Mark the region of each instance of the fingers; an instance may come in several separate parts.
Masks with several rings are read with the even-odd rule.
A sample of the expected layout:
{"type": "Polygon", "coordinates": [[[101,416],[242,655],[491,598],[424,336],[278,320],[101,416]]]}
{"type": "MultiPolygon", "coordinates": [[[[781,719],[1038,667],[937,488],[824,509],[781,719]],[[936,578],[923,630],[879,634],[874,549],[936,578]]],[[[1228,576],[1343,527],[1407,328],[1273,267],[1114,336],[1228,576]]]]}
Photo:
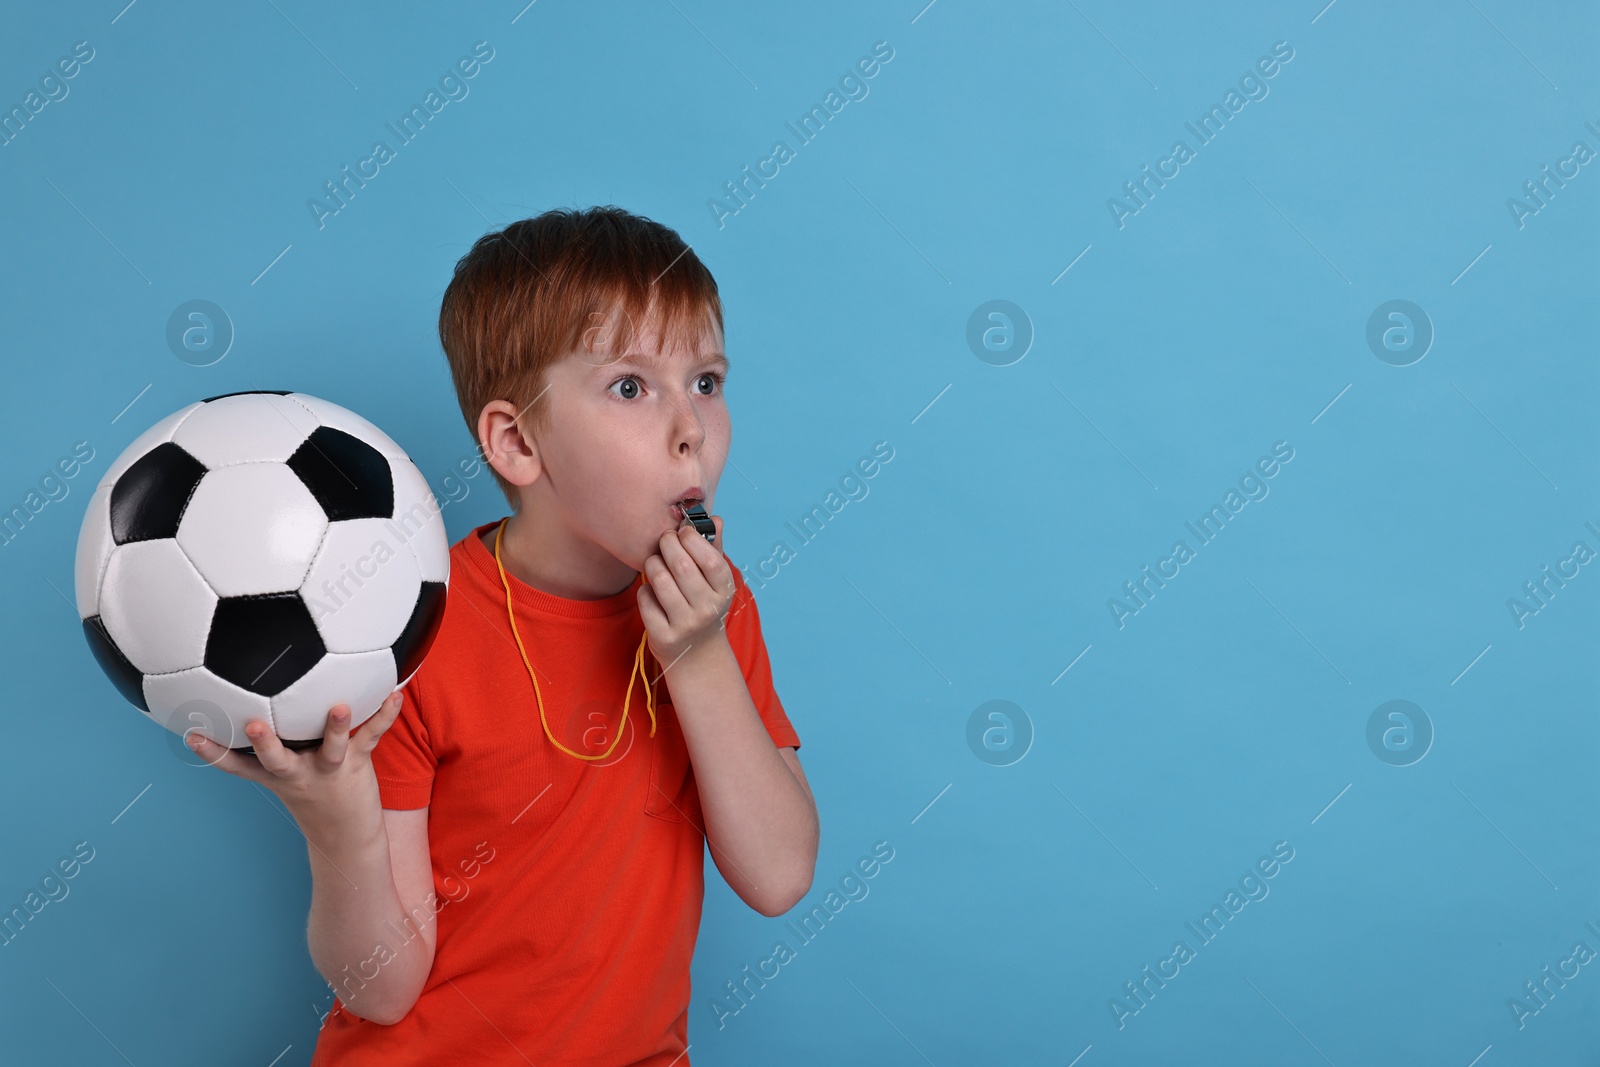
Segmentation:
{"type": "Polygon", "coordinates": [[[380,707],[378,711],[359,728],[359,736],[356,740],[356,750],[364,755],[369,754],[376,746],[381,737],[397,718],[403,705],[404,691],[402,687],[393,691],[380,707]]]}
{"type": "Polygon", "coordinates": [[[676,574],[664,560],[664,556],[670,547],[669,542],[677,540],[674,534],[664,534],[660,542],[662,554],[653,555],[645,561],[645,573],[648,580],[648,588],[667,617],[675,623],[683,618],[689,606],[676,574]]]}
{"type": "Polygon", "coordinates": [[[187,739],[192,751],[211,765],[225,772],[258,784],[265,784],[271,776],[266,773],[256,758],[230,749],[205,737],[197,730],[191,730],[187,739]]]}
{"type": "Polygon", "coordinates": [[[295,755],[285,748],[275,733],[266,722],[259,720],[251,720],[246,724],[245,732],[254,750],[256,758],[264,769],[277,777],[291,773],[295,765],[295,755]]]}
{"type": "Polygon", "coordinates": [[[670,625],[668,618],[657,597],[652,586],[644,585],[639,589],[638,600],[639,611],[648,631],[650,628],[653,621],[658,629],[670,625]]]}
{"type": "Polygon", "coordinates": [[[351,712],[347,704],[338,704],[331,708],[327,717],[323,742],[315,757],[325,766],[330,768],[339,766],[343,762],[349,745],[351,712]]]}
{"type": "Polygon", "coordinates": [[[677,531],[662,538],[661,556],[671,570],[686,600],[692,603],[702,603],[713,592],[703,569],[710,566],[704,554],[717,555],[693,527],[680,527],[677,531]],[[686,536],[690,542],[701,542],[697,545],[685,543],[686,536]]]}
{"type": "Polygon", "coordinates": [[[338,768],[352,751],[370,754],[378,739],[396,719],[403,704],[403,690],[395,689],[373,716],[364,723],[359,737],[353,739],[350,726],[351,710],[347,704],[339,704],[330,709],[322,745],[314,751],[302,754],[287,749],[265,721],[251,719],[245,726],[245,734],[254,750],[254,755],[235,751],[206,737],[194,728],[189,731],[186,740],[196,754],[218,769],[253,782],[273,787],[275,780],[291,776],[297,768],[314,759],[326,769],[338,768]]]}
{"type": "MultiPolygon", "coordinates": [[[[689,578],[692,586],[694,577],[698,577],[710,589],[723,596],[731,595],[733,588],[731,573],[719,546],[706,541],[704,537],[691,528],[680,527],[675,538],[695,569],[695,575],[689,578]]],[[[720,541],[721,526],[719,518],[713,515],[712,520],[717,527],[720,541]]],[[[683,587],[691,599],[695,599],[696,593],[687,585],[683,587]]]]}

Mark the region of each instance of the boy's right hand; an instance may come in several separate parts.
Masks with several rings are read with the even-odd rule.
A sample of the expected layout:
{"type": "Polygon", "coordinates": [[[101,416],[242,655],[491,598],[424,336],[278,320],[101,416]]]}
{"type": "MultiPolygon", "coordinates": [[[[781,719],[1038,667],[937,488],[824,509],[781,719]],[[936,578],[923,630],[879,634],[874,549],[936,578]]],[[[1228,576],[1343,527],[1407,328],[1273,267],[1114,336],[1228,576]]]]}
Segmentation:
{"type": "Polygon", "coordinates": [[[352,737],[348,704],[335,705],[329,712],[322,745],[299,751],[287,749],[265,721],[252,718],[244,728],[255,754],[235,751],[208,739],[195,730],[187,738],[193,751],[216,768],[271,789],[283,802],[310,841],[335,841],[352,834],[372,833],[382,827],[381,804],[370,756],[382,735],[396,720],[403,702],[403,690],[395,690],[352,737]]]}

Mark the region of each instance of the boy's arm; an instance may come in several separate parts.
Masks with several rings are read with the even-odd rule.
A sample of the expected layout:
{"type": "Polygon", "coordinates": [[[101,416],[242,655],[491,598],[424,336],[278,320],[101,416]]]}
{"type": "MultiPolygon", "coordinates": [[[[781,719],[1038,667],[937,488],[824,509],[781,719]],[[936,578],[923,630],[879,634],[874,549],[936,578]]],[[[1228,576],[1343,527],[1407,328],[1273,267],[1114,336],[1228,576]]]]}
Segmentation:
{"type": "Polygon", "coordinates": [[[385,812],[370,755],[400,713],[404,694],[399,689],[353,734],[348,704],[331,708],[320,747],[289,751],[265,720],[251,719],[244,728],[254,751],[237,752],[192,729],[186,737],[196,753],[218,769],[272,790],[283,802],[307,839],[313,885],[308,944],[314,962],[347,1007],[364,1019],[391,1024],[400,1020],[415,1002],[431,966],[433,949],[432,908],[426,909],[423,935],[406,941],[402,898],[413,908],[431,891],[432,880],[426,833],[426,811],[385,812]]]}
{"type": "Polygon", "coordinates": [[[686,742],[705,819],[705,833],[718,869],[736,893],[752,908],[769,917],[784,914],[804,896],[812,883],[820,833],[817,809],[793,748],[775,746],[752,701],[740,667],[724,633],[688,651],[665,674],[686,742]]]}
{"type": "Polygon", "coordinates": [[[349,1011],[373,1022],[391,1025],[403,1018],[417,1001],[433,962],[436,931],[433,907],[426,901],[433,888],[427,832],[428,808],[413,810],[381,810],[381,819],[363,820],[337,836],[319,840],[307,837],[313,886],[307,940],[313,962],[349,1011]]]}
{"type": "Polygon", "coordinates": [[[739,584],[721,548],[721,516],[711,516],[717,537],[710,544],[686,518],[677,531],[661,534],[658,553],[646,559],[638,603],[655,657],[661,662],[692,765],[714,862],[732,889],[752,908],[770,917],[785,913],[806,894],[813,879],[820,832],[817,809],[792,747],[779,750],[756,709],[725,624],[739,584]]]}

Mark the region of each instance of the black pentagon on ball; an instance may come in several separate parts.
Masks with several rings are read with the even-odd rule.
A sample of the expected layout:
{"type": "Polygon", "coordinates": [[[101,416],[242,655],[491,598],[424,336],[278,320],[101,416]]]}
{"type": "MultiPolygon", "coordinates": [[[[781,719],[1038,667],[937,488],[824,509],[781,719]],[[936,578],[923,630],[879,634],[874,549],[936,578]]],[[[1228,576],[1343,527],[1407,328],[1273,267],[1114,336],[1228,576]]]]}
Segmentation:
{"type": "Polygon", "coordinates": [[[217,395],[204,398],[202,402],[208,403],[217,400],[232,396],[247,395],[269,394],[274,395],[287,395],[292,391],[286,390],[246,390],[217,395]]]}
{"type": "Polygon", "coordinates": [[[391,648],[395,660],[398,681],[403,681],[420,666],[434,640],[443,618],[446,598],[446,584],[440,582],[422,581],[418,598],[411,615],[400,636],[391,648]]]}
{"type": "Polygon", "coordinates": [[[109,510],[114,542],[119,545],[131,542],[175,537],[185,508],[196,486],[206,472],[206,466],[174,442],[165,442],[152,449],[131,465],[118,479],[111,492],[109,510]]]}
{"type": "Polygon", "coordinates": [[[323,425],[312,433],[287,462],[321,505],[330,521],[364,518],[388,518],[393,516],[394,494],[392,474],[387,459],[369,444],[344,431],[323,425]]]}
{"type": "Polygon", "coordinates": [[[110,636],[99,615],[82,620],[84,631],[92,652],[97,662],[122,695],[142,711],[149,713],[149,708],[142,690],[143,675],[124,655],[110,636]]]}
{"type": "Polygon", "coordinates": [[[220,598],[213,615],[203,663],[216,675],[251,692],[269,697],[276,695],[310,671],[322,657],[326,650],[312,618],[298,592],[220,598]]]}

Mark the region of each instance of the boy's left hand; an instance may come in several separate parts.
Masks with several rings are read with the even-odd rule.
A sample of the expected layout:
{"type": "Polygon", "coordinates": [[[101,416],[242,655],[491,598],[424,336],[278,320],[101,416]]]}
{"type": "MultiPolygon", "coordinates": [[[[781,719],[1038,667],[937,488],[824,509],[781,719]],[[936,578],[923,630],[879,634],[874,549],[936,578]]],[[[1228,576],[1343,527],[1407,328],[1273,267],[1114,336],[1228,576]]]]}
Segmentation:
{"type": "Polygon", "coordinates": [[[644,580],[637,597],[652,653],[666,670],[695,650],[714,648],[717,642],[727,642],[723,623],[736,589],[731,569],[721,552],[722,519],[711,515],[717,538],[709,543],[687,519],[674,531],[661,535],[658,552],[644,561],[644,580]]]}

